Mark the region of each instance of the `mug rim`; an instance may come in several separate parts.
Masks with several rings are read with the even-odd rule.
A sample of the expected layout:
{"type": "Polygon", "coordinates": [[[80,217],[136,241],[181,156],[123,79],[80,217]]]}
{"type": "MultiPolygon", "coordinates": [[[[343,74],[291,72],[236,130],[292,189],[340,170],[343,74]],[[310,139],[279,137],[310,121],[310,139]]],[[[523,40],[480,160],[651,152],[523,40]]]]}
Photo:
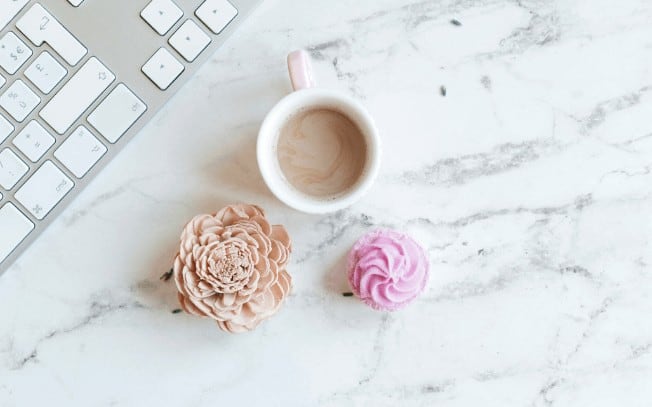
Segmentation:
{"type": "Polygon", "coordinates": [[[381,142],[377,128],[371,115],[361,103],[342,92],[318,88],[309,88],[296,91],[285,96],[268,112],[259,130],[257,144],[257,159],[260,172],[267,186],[278,199],[287,205],[301,212],[316,214],[334,212],[351,206],[365,195],[376,180],[380,168],[381,158],[381,142]],[[276,145],[280,126],[285,123],[288,118],[303,109],[322,106],[337,110],[355,123],[360,128],[366,141],[367,149],[365,168],[359,179],[353,187],[342,195],[331,199],[324,199],[314,198],[299,191],[289,183],[281,171],[276,154],[276,145]],[[338,106],[329,106],[329,101],[338,106]]]}

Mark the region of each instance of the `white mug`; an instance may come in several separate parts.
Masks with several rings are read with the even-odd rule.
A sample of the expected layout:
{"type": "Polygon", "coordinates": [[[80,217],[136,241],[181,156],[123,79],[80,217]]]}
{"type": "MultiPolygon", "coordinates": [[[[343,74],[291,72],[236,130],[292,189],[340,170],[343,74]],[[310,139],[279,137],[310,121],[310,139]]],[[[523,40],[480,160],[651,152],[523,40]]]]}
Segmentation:
{"type": "Polygon", "coordinates": [[[294,209],[308,213],[327,213],[343,209],[350,206],[360,199],[370,188],[378,175],[381,159],[381,147],[380,138],[373,119],[369,113],[359,102],[345,94],[336,91],[315,87],[309,56],[304,50],[292,52],[288,57],[288,66],[294,92],[288,95],[278,102],[267,115],[260,128],[257,145],[257,159],[261,173],[268,187],[278,199],[294,209]],[[335,110],[347,117],[358,126],[366,141],[367,149],[365,165],[362,174],[354,186],[341,195],[328,199],[313,197],[301,192],[291,185],[283,173],[277,157],[277,146],[281,130],[289,118],[302,111],[321,108],[335,110]]]}

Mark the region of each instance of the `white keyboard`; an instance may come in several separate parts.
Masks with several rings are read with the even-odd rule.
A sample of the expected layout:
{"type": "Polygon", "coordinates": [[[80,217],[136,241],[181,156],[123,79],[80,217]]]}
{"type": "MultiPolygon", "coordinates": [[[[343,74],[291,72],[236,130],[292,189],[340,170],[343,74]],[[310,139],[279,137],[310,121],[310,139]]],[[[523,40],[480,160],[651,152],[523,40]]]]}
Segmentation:
{"type": "Polygon", "coordinates": [[[13,261],[89,182],[94,176],[212,54],[259,1],[252,0],[0,0],[0,272],[5,271],[13,261]]]}

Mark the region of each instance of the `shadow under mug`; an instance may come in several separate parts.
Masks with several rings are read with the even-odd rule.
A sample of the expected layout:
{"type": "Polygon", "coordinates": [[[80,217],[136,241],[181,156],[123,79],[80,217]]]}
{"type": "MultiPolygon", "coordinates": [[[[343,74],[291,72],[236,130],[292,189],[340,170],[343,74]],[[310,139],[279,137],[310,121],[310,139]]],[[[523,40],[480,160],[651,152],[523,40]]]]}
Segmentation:
{"type": "Polygon", "coordinates": [[[309,56],[304,50],[292,52],[288,57],[288,66],[294,92],[286,96],[273,107],[264,120],[260,129],[257,144],[257,159],[264,181],[275,196],[290,207],[303,212],[319,214],[337,211],[350,206],[364,196],[373,184],[378,175],[381,159],[381,144],[379,135],[372,116],[358,101],[341,92],[315,87],[309,56]],[[357,125],[366,142],[366,150],[365,165],[360,176],[354,185],[341,194],[330,198],[314,197],[301,192],[291,185],[284,175],[278,162],[277,147],[281,130],[290,118],[301,112],[315,109],[327,109],[336,111],[344,115],[357,125]]]}

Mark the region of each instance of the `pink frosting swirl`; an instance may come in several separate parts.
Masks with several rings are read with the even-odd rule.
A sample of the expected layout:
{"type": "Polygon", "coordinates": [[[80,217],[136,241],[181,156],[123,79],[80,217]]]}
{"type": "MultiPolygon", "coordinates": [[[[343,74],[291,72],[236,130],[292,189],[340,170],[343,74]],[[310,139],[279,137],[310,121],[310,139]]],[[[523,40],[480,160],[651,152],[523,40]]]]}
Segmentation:
{"type": "Polygon", "coordinates": [[[409,236],[392,230],[379,230],[368,233],[358,240],[349,254],[348,263],[348,278],[353,291],[361,300],[376,310],[383,310],[392,311],[402,308],[418,297],[424,289],[429,276],[429,263],[424,249],[409,236]]]}

